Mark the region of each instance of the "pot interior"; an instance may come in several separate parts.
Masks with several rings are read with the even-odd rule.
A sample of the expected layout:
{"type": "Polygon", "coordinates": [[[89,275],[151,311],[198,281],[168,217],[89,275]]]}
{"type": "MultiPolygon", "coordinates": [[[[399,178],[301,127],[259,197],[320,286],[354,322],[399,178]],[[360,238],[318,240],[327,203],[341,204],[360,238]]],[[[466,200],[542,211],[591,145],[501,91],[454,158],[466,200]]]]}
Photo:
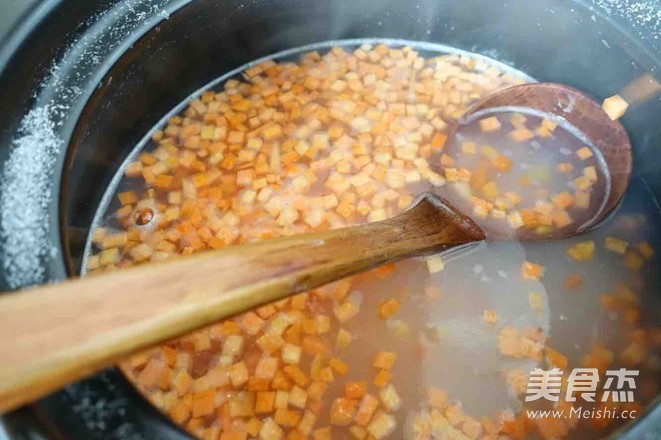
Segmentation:
{"type": "MultiPolygon", "coordinates": [[[[253,61],[286,50],[321,44],[296,51],[301,53],[314,49],[323,53],[329,41],[353,48],[365,42],[348,39],[374,38],[399,48],[405,40],[414,46],[425,41],[484,56],[540,81],[566,83],[600,99],[614,94],[639,75],[654,70],[659,61],[611,22],[580,4],[514,1],[505,5],[494,2],[421,2],[415,5],[402,2],[339,1],[317,4],[289,1],[277,6],[256,2],[241,5],[198,0],[182,7],[132,45],[109,69],[81,113],[67,151],[65,173],[62,179],[60,211],[64,250],[70,276],[81,273],[90,231],[115,194],[107,189],[120,184],[118,170],[131,161],[137,145],[146,144],[153,128],[168,115],[182,112],[189,97],[196,96],[228,72],[232,72],[253,61]]],[[[496,264],[505,253],[508,261],[536,261],[548,268],[558,267],[558,272],[534,289],[543,290],[548,313],[539,319],[532,315],[531,325],[543,328],[556,346],[574,352],[578,363],[596,340],[587,323],[608,327],[610,319],[597,304],[596,294],[609,294],[608,285],[618,283],[619,270],[604,274],[603,268],[617,263],[614,257],[598,262],[604,266],[581,270],[584,279],[593,279],[582,288],[596,293],[591,300],[565,296],[563,281],[575,271],[571,263],[554,263],[576,241],[534,245],[503,245],[450,263],[443,286],[461,285],[466,278],[479,278],[507,269],[515,273],[519,265],[503,268],[496,264]]],[[[608,227],[580,240],[593,239],[600,247],[607,235],[630,234],[631,240],[648,240],[654,248],[659,244],[652,227],[660,220],[655,203],[660,187],[657,160],[652,152],[660,129],[653,121],[661,106],[656,99],[629,112],[623,119],[634,149],[634,176],[628,198],[608,227]]],[[[433,362],[461,371],[468,361],[460,356],[450,361],[455,350],[468,347],[468,353],[478,353],[476,365],[490,362],[479,357],[480,347],[470,348],[474,321],[459,319],[457,309],[472,316],[487,308],[487,303],[464,304],[446,296],[435,306],[440,310],[433,320],[454,337],[433,362]]],[[[528,302],[529,285],[505,301],[493,298],[501,313],[517,320],[517,304],[528,302]]],[[[645,323],[659,326],[658,297],[648,293],[643,296],[645,323]]],[[[636,274],[636,282],[642,282],[644,292],[655,292],[656,280],[653,262],[636,274]]],[[[426,275],[410,262],[397,267],[396,277],[420,280],[426,275]]],[[[441,385],[451,395],[464,395],[464,383],[474,376],[459,377],[441,385]]],[[[426,369],[401,388],[442,375],[438,370],[426,369]]],[[[471,392],[463,397],[465,409],[478,405],[483,396],[471,392]]],[[[477,377],[489,377],[503,372],[474,368],[477,377]]],[[[375,327],[364,334],[367,341],[377,340],[379,332],[375,327]]],[[[642,386],[654,397],[656,384],[647,381],[642,386]]],[[[518,288],[503,281],[499,288],[514,292],[518,288]]],[[[489,400],[508,399],[500,389],[489,400]]],[[[173,429],[167,436],[182,435],[173,429]]],[[[295,60],[295,54],[284,54],[295,60]]]]}

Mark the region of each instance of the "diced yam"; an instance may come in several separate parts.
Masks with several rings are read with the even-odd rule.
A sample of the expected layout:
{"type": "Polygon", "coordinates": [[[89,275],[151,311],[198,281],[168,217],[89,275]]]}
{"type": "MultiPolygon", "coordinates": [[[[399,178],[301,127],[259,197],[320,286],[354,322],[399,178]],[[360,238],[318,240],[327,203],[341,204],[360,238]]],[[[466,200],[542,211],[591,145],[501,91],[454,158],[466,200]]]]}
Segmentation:
{"type": "Polygon", "coordinates": [[[255,369],[255,377],[267,379],[273,379],[278,368],[278,359],[270,357],[263,357],[259,359],[259,360],[255,369]]]}
{"type": "Polygon", "coordinates": [[[386,409],[392,412],[396,411],[400,408],[401,404],[401,399],[394,386],[391,383],[382,388],[379,394],[381,401],[386,409]]]}
{"type": "Polygon", "coordinates": [[[605,99],[602,104],[602,108],[611,120],[617,120],[625,114],[628,109],[629,105],[620,95],[615,95],[605,99]]]}
{"type": "Polygon", "coordinates": [[[303,436],[308,437],[312,431],[317,420],[317,416],[313,412],[309,411],[305,411],[297,427],[297,429],[303,436]]]}
{"type": "Polygon", "coordinates": [[[307,392],[298,386],[294,386],[289,393],[289,404],[294,407],[301,409],[305,409],[308,397],[307,392]]]}
{"type": "Polygon", "coordinates": [[[355,423],[359,426],[367,426],[371,419],[379,404],[379,400],[375,397],[367,393],[361,400],[356,413],[355,418],[355,423]]]}
{"type": "Polygon", "coordinates": [[[322,427],[324,428],[319,428],[313,431],[313,440],[332,440],[332,432],[330,427],[322,427]]]}
{"type": "Polygon", "coordinates": [[[370,434],[374,439],[378,440],[386,438],[393,433],[396,427],[396,421],[394,417],[388,414],[384,413],[378,413],[370,423],[367,428],[367,429],[370,434]]]}
{"type": "Polygon", "coordinates": [[[282,440],[284,437],[284,432],[280,426],[270,417],[263,420],[259,435],[260,440],[282,440]]]}
{"type": "Polygon", "coordinates": [[[233,387],[238,388],[244,384],[248,381],[249,373],[244,361],[242,361],[233,365],[230,369],[230,379],[233,387]]]}
{"type": "Polygon", "coordinates": [[[320,334],[319,335],[327,333],[331,330],[331,318],[327,315],[317,315],[314,319],[315,324],[316,334],[320,334]]]}
{"type": "Polygon", "coordinates": [[[575,198],[571,194],[566,191],[557,194],[552,197],[553,204],[559,209],[565,210],[573,206],[575,202],[575,198]]]}
{"type": "Polygon", "coordinates": [[[513,229],[517,229],[522,227],[524,224],[521,214],[517,211],[514,211],[507,215],[507,219],[508,223],[513,229]]]}
{"type": "Polygon", "coordinates": [[[260,337],[256,340],[256,344],[267,354],[271,354],[278,350],[283,346],[285,342],[283,338],[279,334],[275,333],[265,333],[260,337]]]}
{"type": "Polygon", "coordinates": [[[575,188],[579,191],[585,191],[591,188],[594,184],[594,182],[584,176],[581,176],[575,179],[574,178],[573,184],[575,188]]]}
{"type": "Polygon", "coordinates": [[[251,392],[232,392],[228,399],[228,409],[230,417],[251,417],[254,415],[255,399],[255,393],[251,392]]]}
{"type": "Polygon", "coordinates": [[[586,146],[587,147],[583,147],[576,151],[576,155],[582,160],[586,160],[593,156],[593,152],[590,148],[586,146]]]}
{"type": "Polygon", "coordinates": [[[322,381],[313,381],[307,389],[308,397],[313,400],[318,401],[322,398],[328,387],[328,384],[322,381]]]}
{"type": "Polygon", "coordinates": [[[489,324],[495,324],[497,323],[499,318],[497,312],[492,309],[488,309],[483,311],[483,317],[482,317],[484,321],[485,322],[489,324]]]}
{"type": "Polygon", "coordinates": [[[531,139],[534,137],[534,133],[530,130],[524,127],[520,127],[522,128],[517,128],[513,130],[509,133],[509,137],[513,140],[517,142],[523,142],[531,139]]]}
{"type": "Polygon", "coordinates": [[[302,350],[301,347],[288,343],[283,346],[282,351],[282,358],[284,363],[291,364],[298,364],[300,360],[302,350]]]}
{"type": "Polygon", "coordinates": [[[596,182],[598,179],[597,171],[595,166],[589,166],[584,168],[583,173],[584,177],[593,182],[596,182]]]}
{"type": "Polygon", "coordinates": [[[229,335],[225,340],[222,347],[222,354],[234,356],[240,355],[243,349],[244,339],[242,336],[236,335],[229,335]]]}
{"type": "Polygon", "coordinates": [[[573,219],[572,218],[567,211],[557,211],[552,214],[553,225],[558,228],[562,228],[567,226],[573,223],[573,219]]]}
{"type": "Polygon", "coordinates": [[[521,269],[521,273],[522,277],[526,279],[537,280],[541,279],[544,273],[544,269],[543,266],[527,261],[523,263],[521,269]]]}
{"type": "Polygon", "coordinates": [[[448,395],[446,391],[437,388],[432,386],[427,388],[427,400],[428,404],[432,407],[440,410],[444,410],[447,406],[448,395]]]}
{"type": "Polygon", "coordinates": [[[353,337],[348,331],[342,328],[338,331],[335,341],[335,344],[337,348],[341,349],[345,349],[349,344],[352,341],[353,337]]]}
{"type": "Polygon", "coordinates": [[[503,355],[519,359],[529,358],[535,360],[541,360],[542,356],[543,346],[537,341],[530,338],[521,332],[509,326],[507,326],[502,328],[499,332],[497,341],[499,350],[503,355]]]}
{"type": "Polygon", "coordinates": [[[354,425],[349,428],[349,432],[353,439],[360,440],[366,439],[368,435],[367,429],[363,427],[355,425],[354,425]]]}
{"type": "Polygon", "coordinates": [[[564,174],[572,172],[574,168],[572,164],[570,163],[564,162],[562,163],[558,163],[556,166],[556,171],[564,174]]]}
{"type": "Polygon", "coordinates": [[[137,262],[141,262],[149,259],[153,254],[153,250],[150,245],[146,243],[142,243],[132,248],[129,253],[132,259],[137,262]]]}
{"type": "Polygon", "coordinates": [[[262,330],[264,324],[264,320],[259,317],[255,312],[249,312],[241,316],[241,325],[245,332],[249,335],[254,336],[262,330]]]}
{"type": "Polygon", "coordinates": [[[118,248],[112,248],[108,249],[105,249],[101,252],[100,257],[100,266],[107,266],[118,263],[121,257],[118,248]]]}
{"type": "Polygon", "coordinates": [[[299,212],[295,208],[291,207],[285,207],[280,213],[276,220],[277,223],[282,226],[289,226],[295,223],[299,216],[299,212]]]}
{"type": "Polygon", "coordinates": [[[590,205],[590,193],[583,191],[577,191],[575,194],[575,207],[581,209],[588,209],[590,205]]]}
{"type": "Polygon", "coordinates": [[[292,324],[293,324],[294,320],[289,314],[283,312],[279,312],[271,322],[268,327],[266,331],[269,334],[275,334],[282,335],[287,328],[292,324]]]}
{"type": "Polygon", "coordinates": [[[138,197],[134,191],[127,191],[125,192],[120,192],[117,196],[120,202],[123,206],[126,205],[130,205],[135,204],[139,201],[138,197]]]}
{"type": "Polygon", "coordinates": [[[628,246],[628,242],[614,237],[609,236],[605,238],[605,248],[610,251],[618,253],[623,254],[627,251],[628,246]]]}
{"type": "Polygon", "coordinates": [[[527,119],[526,116],[520,113],[514,113],[510,118],[510,123],[515,126],[519,126],[524,125],[527,119]]]}
{"type": "Polygon", "coordinates": [[[551,132],[553,132],[556,128],[558,124],[555,122],[547,118],[544,118],[541,123],[540,126],[546,129],[551,132]]]}
{"type": "Polygon", "coordinates": [[[437,273],[443,270],[444,268],[444,263],[441,257],[439,256],[435,256],[426,259],[427,266],[430,273],[437,273]]]}
{"type": "Polygon", "coordinates": [[[496,116],[485,118],[479,121],[480,128],[482,132],[493,132],[498,130],[501,128],[501,124],[496,116]]]}
{"type": "Polygon", "coordinates": [[[339,426],[347,426],[353,422],[358,410],[358,401],[353,399],[343,398],[336,398],[333,402],[331,407],[330,422],[332,425],[339,426]]]}
{"type": "Polygon", "coordinates": [[[279,390],[278,390],[275,397],[274,404],[274,408],[279,409],[285,409],[288,407],[289,403],[289,391],[279,390]]]}
{"type": "Polygon", "coordinates": [[[582,262],[586,261],[590,261],[594,255],[595,245],[594,241],[581,241],[570,247],[567,251],[568,256],[572,258],[573,260],[582,262]]]}
{"type": "Polygon", "coordinates": [[[397,357],[396,353],[392,352],[380,351],[376,356],[372,365],[376,368],[387,370],[391,369],[395,362],[397,357]]]}
{"type": "Polygon", "coordinates": [[[484,198],[488,200],[492,200],[498,197],[499,192],[496,183],[492,181],[490,181],[481,187],[481,191],[484,198]]]}
{"type": "Polygon", "coordinates": [[[335,316],[339,321],[343,323],[356,316],[359,311],[359,307],[358,307],[351,301],[347,300],[341,304],[334,304],[333,310],[335,316]]]}
{"type": "Polygon", "coordinates": [[[470,439],[476,439],[480,438],[483,430],[480,422],[469,417],[466,417],[461,427],[461,429],[466,436],[470,439]]]}
{"type": "Polygon", "coordinates": [[[181,396],[185,395],[189,391],[193,381],[192,378],[185,369],[180,369],[172,380],[172,385],[175,391],[181,396]]]}
{"type": "Polygon", "coordinates": [[[462,144],[461,149],[462,147],[462,153],[471,155],[476,153],[476,146],[475,142],[468,141],[464,141],[462,144]]]}
{"type": "Polygon", "coordinates": [[[538,292],[530,292],[528,295],[528,301],[529,305],[533,310],[539,314],[543,313],[544,303],[543,295],[538,292]]]}
{"type": "Polygon", "coordinates": [[[300,368],[296,365],[290,365],[283,366],[283,371],[295,384],[301,387],[306,386],[309,381],[308,376],[304,374],[300,368]]]}

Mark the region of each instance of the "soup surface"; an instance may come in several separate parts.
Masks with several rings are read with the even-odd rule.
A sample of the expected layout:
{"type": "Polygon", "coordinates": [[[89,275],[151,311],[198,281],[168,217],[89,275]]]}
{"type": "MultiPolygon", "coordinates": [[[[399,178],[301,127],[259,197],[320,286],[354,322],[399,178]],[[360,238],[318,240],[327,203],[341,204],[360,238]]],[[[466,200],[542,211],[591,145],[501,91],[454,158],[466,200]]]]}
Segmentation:
{"type": "MultiPolygon", "coordinates": [[[[462,254],[407,260],[268,305],[141,353],[121,363],[122,369],[151,402],[190,433],[202,439],[355,439],[524,438],[597,438],[643,412],[644,405],[658,393],[660,331],[652,308],[641,307],[653,285],[654,236],[651,226],[660,217],[645,184],[635,179],[622,207],[602,227],[570,240],[541,243],[512,241],[483,244],[462,254]],[[535,369],[564,371],[559,398],[526,401],[529,375],[535,369]],[[606,374],[621,367],[638,371],[633,401],[613,401],[603,389],[606,374]],[[588,368],[602,379],[591,398],[578,391],[568,393],[572,368],[588,368]],[[618,417],[578,417],[571,409],[611,411],[618,417]],[[530,411],[541,409],[563,409],[569,417],[541,417],[530,411]]],[[[223,79],[179,108],[139,146],[109,190],[89,240],[85,270],[91,274],[259,240],[386,219],[401,212],[421,191],[430,190],[457,201],[480,222],[501,231],[547,234],[576,222],[587,222],[583,212],[602,201],[609,190],[597,154],[560,121],[518,110],[485,116],[450,142],[446,137],[470,104],[493,91],[529,80],[526,76],[485,58],[444,48],[363,41],[318,47],[259,62],[223,79]]]]}

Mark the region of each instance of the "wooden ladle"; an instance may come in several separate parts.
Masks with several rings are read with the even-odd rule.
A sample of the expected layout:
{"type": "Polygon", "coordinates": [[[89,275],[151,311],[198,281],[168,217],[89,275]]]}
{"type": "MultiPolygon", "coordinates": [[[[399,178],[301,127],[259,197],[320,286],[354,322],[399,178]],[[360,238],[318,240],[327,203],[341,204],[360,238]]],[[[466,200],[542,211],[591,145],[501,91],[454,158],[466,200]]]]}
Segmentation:
{"type": "MultiPolygon", "coordinates": [[[[136,267],[0,296],[0,407],[0,412],[9,411],[118,361],[135,352],[248,310],[381,265],[408,257],[435,253],[485,240],[485,234],[473,221],[430,193],[424,193],[412,207],[397,217],[376,223],[237,246],[169,261],[136,267]]],[[[610,120],[597,104],[578,91],[562,85],[541,83],[516,86],[490,96],[469,109],[467,116],[486,109],[507,106],[527,107],[559,115],[583,132],[604,157],[612,181],[605,209],[596,214],[595,222],[605,216],[623,196],[631,171],[631,148],[625,131],[618,122],[610,120]]],[[[568,236],[580,231],[564,231],[568,236]]]]}

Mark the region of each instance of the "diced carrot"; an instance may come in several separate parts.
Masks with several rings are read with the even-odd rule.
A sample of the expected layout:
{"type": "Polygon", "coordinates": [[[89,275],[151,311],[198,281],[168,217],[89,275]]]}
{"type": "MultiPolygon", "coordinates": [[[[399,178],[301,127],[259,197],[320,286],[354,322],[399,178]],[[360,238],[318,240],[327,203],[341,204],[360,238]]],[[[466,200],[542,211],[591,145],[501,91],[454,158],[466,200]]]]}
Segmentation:
{"type": "Polygon", "coordinates": [[[496,116],[490,116],[492,117],[484,118],[479,121],[480,128],[482,132],[493,132],[498,130],[501,128],[501,124],[496,116]]]}
{"type": "Polygon", "coordinates": [[[337,358],[333,358],[329,360],[329,365],[333,370],[335,372],[341,376],[343,376],[347,374],[349,370],[349,369],[348,365],[337,358]]]}
{"type": "Polygon", "coordinates": [[[395,362],[397,357],[396,353],[392,352],[380,351],[376,356],[374,360],[373,366],[380,369],[387,370],[391,369],[395,362]]]}
{"type": "Polygon", "coordinates": [[[379,315],[382,319],[387,319],[397,313],[401,307],[400,302],[396,299],[393,298],[380,302],[378,311],[379,315]]]}
{"type": "Polygon", "coordinates": [[[591,157],[593,156],[592,150],[588,147],[586,146],[576,151],[576,155],[582,160],[586,160],[591,157]]]}
{"type": "Polygon", "coordinates": [[[345,398],[337,398],[332,402],[330,417],[330,424],[337,426],[347,426],[353,422],[357,414],[359,402],[357,400],[345,398]]]}
{"type": "Polygon", "coordinates": [[[375,377],[373,382],[376,387],[381,388],[382,388],[390,382],[391,376],[390,372],[387,370],[380,370],[375,376],[375,377]]]}
{"type": "Polygon", "coordinates": [[[605,237],[605,247],[607,250],[621,254],[624,254],[626,251],[628,246],[628,242],[614,237],[605,237]]]}
{"type": "Polygon", "coordinates": [[[577,261],[590,261],[594,254],[595,245],[594,241],[582,241],[577,243],[571,247],[567,250],[567,254],[573,259],[577,261]]]}
{"type": "Polygon", "coordinates": [[[577,273],[574,273],[570,275],[565,279],[564,286],[566,290],[573,290],[579,287],[582,283],[582,279],[581,275],[577,273]]]}
{"type": "Polygon", "coordinates": [[[562,370],[566,369],[568,365],[568,360],[566,356],[555,350],[549,347],[546,347],[546,354],[547,358],[552,365],[562,370]]]}
{"type": "Polygon", "coordinates": [[[521,270],[521,274],[523,278],[534,280],[540,280],[544,273],[544,269],[543,266],[527,261],[522,264],[521,270]]]}
{"type": "Polygon", "coordinates": [[[439,132],[437,132],[434,136],[431,141],[431,147],[438,150],[442,150],[444,146],[447,139],[447,135],[443,133],[439,132]]]}

